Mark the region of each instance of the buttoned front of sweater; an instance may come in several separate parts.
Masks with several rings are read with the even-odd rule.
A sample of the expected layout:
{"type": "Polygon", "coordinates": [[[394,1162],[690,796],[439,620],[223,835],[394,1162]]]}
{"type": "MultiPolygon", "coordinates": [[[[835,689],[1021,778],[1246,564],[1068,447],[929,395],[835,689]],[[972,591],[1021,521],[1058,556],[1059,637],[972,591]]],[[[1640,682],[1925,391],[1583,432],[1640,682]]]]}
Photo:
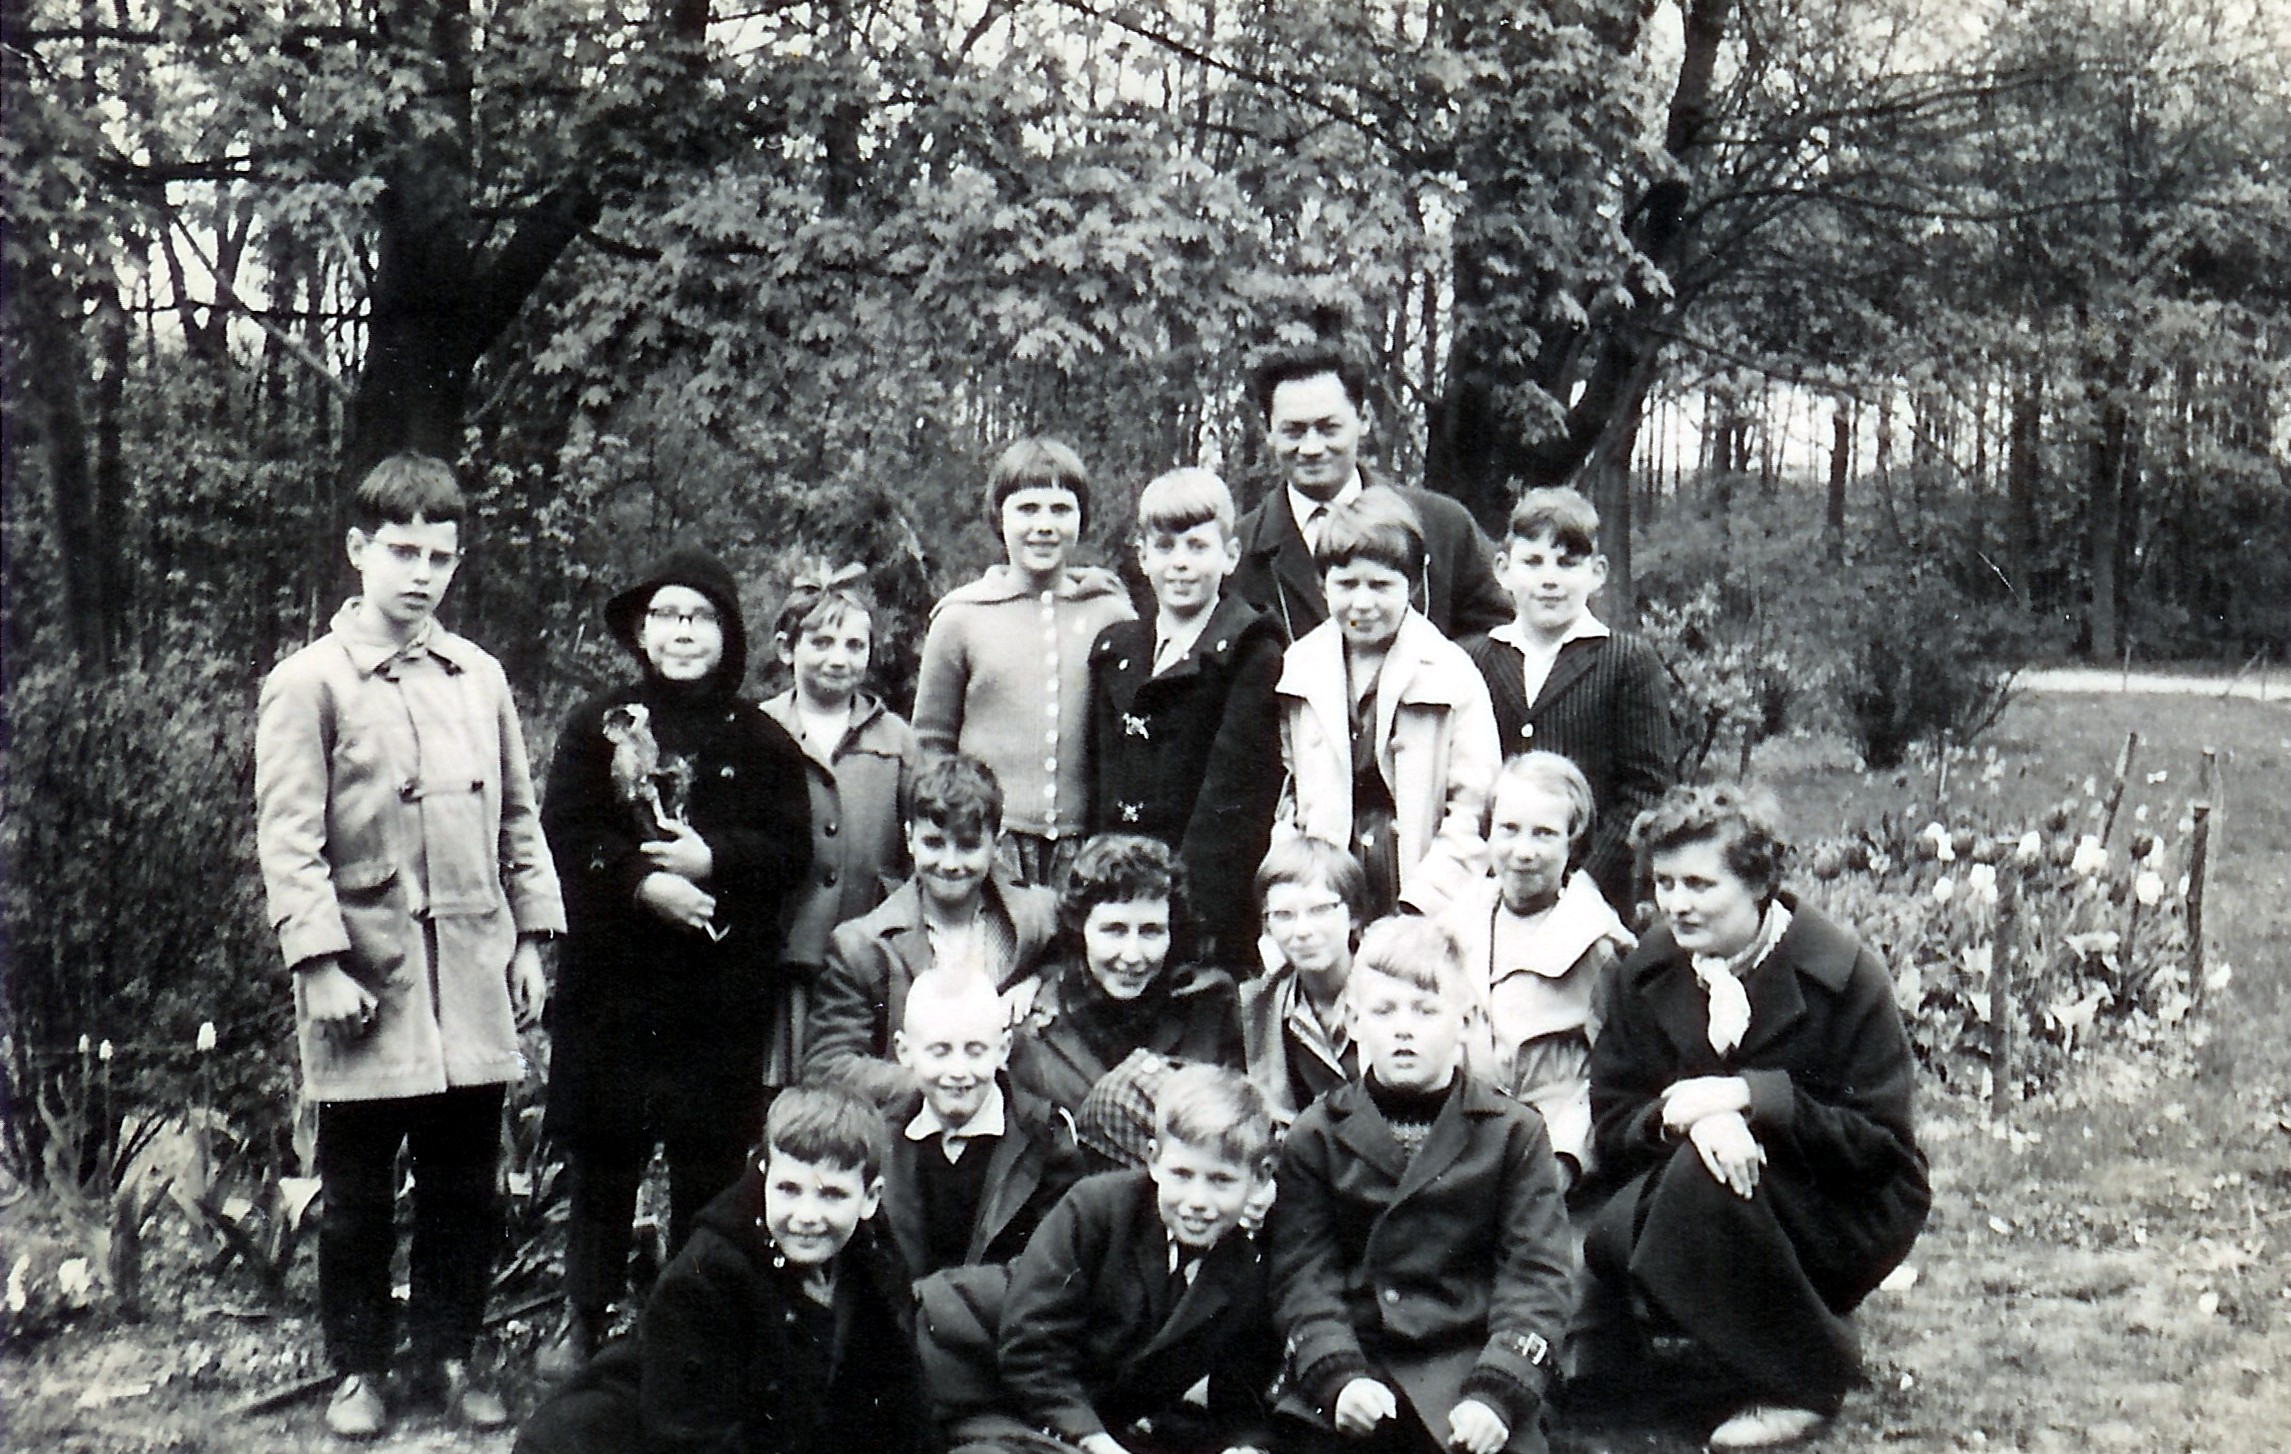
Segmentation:
{"type": "Polygon", "coordinates": [[[994,771],[1004,793],[1006,828],[1053,839],[1086,832],[1089,803],[1088,709],[1090,648],[1103,627],[1136,614],[1115,575],[1097,568],[1072,568],[1050,589],[1034,590],[1015,572],[1003,565],[943,598],[934,610],[923,650],[912,723],[925,749],[962,752],[983,761],[994,771]]]}

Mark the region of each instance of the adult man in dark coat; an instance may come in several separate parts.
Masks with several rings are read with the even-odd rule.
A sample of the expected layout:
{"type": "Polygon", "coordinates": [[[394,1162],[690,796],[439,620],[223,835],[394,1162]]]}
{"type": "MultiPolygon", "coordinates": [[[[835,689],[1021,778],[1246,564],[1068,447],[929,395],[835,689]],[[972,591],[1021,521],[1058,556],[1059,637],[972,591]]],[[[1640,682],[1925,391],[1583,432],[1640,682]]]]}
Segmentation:
{"type": "MultiPolygon", "coordinates": [[[[1290,640],[1299,638],[1328,617],[1311,546],[1322,513],[1372,485],[1389,483],[1366,472],[1357,453],[1369,427],[1365,377],[1357,366],[1334,349],[1318,348],[1277,355],[1256,369],[1251,387],[1285,483],[1239,522],[1240,564],[1230,579],[1229,591],[1279,621],[1290,640]]],[[[1493,548],[1464,507],[1450,497],[1414,487],[1394,486],[1415,510],[1423,526],[1426,550],[1424,578],[1418,583],[1420,609],[1452,640],[1479,635],[1513,618],[1512,603],[1492,573],[1493,548]]]]}

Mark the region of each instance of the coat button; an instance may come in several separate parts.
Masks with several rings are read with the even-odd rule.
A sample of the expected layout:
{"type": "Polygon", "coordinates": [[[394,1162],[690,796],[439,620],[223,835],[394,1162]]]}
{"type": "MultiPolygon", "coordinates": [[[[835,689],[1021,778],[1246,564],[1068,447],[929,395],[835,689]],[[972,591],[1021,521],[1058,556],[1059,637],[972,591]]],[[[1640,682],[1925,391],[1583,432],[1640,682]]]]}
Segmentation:
{"type": "Polygon", "coordinates": [[[822,879],[823,884],[831,887],[837,884],[839,877],[838,871],[830,869],[823,874],[822,879]]]}
{"type": "Polygon", "coordinates": [[[825,835],[831,837],[835,836],[838,831],[838,824],[831,820],[824,825],[822,830],[825,835]]]}
{"type": "Polygon", "coordinates": [[[1388,1287],[1382,1292],[1383,1300],[1388,1304],[1395,1304],[1399,1301],[1400,1295],[1397,1289],[1388,1287]]]}

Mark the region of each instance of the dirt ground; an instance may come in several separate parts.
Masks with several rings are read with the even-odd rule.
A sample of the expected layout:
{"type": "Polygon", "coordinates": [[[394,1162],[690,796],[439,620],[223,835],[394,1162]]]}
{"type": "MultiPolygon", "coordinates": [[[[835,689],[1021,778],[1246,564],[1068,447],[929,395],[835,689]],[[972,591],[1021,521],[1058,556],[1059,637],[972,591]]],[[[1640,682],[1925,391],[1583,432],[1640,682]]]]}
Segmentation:
{"type": "MultiPolygon", "coordinates": [[[[2219,747],[2224,797],[2213,874],[2212,958],[2234,968],[2183,1051],[2156,1063],[2104,1056],[2042,1102],[2018,1106],[2009,1127],[1991,1124],[1982,1106],[1927,1099],[1920,1127],[1934,1164],[1935,1212],[1905,1275],[1862,1311],[1871,1382],[1812,1449],[1832,1451],[2276,1451],[2291,1438],[2291,1047],[2285,1043],[2291,937],[2291,718],[2279,705],[2198,695],[2168,698],[2031,693],[2010,711],[1993,740],[2013,769],[2004,791],[2034,807],[2111,764],[2127,729],[2143,732],[2142,771],[2168,774],[2146,791],[2160,802],[2191,779],[2200,746],[2219,747]]],[[[324,1446],[316,1395],[252,1416],[232,1411],[251,1395],[312,1371],[316,1329],[299,1318],[248,1320],[249,1308],[194,1288],[173,1290],[144,1323],[84,1325],[0,1354],[0,1441],[12,1449],[70,1451],[282,1451],[324,1446]]],[[[1926,790],[1912,775],[1868,777],[1815,745],[1777,744],[1758,759],[1806,837],[1906,804],[1926,790]]],[[[1558,1453],[1695,1450],[1713,1417],[1687,1368],[1655,1400],[1655,1420],[1563,1419],[1553,1441],[1558,1453]]],[[[415,1417],[376,1450],[508,1450],[508,1437],[464,1437],[415,1417]]],[[[513,1324],[504,1357],[513,1368],[532,1333],[513,1324]]]]}

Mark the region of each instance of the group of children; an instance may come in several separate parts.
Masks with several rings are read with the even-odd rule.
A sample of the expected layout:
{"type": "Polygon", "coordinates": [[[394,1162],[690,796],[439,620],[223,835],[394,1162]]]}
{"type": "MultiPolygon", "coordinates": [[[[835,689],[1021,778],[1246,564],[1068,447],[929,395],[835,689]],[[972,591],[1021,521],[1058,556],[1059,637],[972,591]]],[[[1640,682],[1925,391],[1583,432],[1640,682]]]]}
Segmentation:
{"type": "MultiPolygon", "coordinates": [[[[338,1384],[326,1421],[350,1438],[387,1427],[395,1168],[403,1146],[415,1173],[412,1390],[477,1428],[508,1416],[468,1363],[485,1293],[503,1085],[521,1072],[515,1030],[541,1014],[540,940],[565,936],[550,1023],[548,1126],[568,1165],[567,1321],[543,1363],[568,1383],[522,1433],[527,1449],[943,1446],[1017,1449],[1540,1448],[1537,1411],[1574,1300],[1564,1192],[1592,1161],[1587,1070],[1605,968],[1629,948],[1623,826],[1667,784],[1660,664],[1588,612],[1604,574],[1591,506],[1572,491],[1530,491],[1495,549],[1439,514],[1434,559],[1421,500],[1330,471],[1312,443],[1275,451],[1313,511],[1307,538],[1325,620],[1260,609],[1227,587],[1259,529],[1207,470],[1163,474],[1139,496],[1136,553],[1153,601],[1143,617],[1112,573],[1072,564],[1090,487],[1070,448],[1029,439],[997,461],[987,498],[1007,559],[932,613],[910,726],[863,691],[877,620],[855,572],[810,571],[792,587],[769,642],[792,685],[760,705],[740,696],[750,648],[735,581],[704,551],[674,552],[605,608],[637,675],[571,715],[539,803],[499,666],[432,619],[459,558],[463,499],[444,464],[400,455],[360,486],[348,550],[363,592],[265,684],[258,741],[261,859],[296,992],[307,1082],[320,1107],[321,1303],[338,1384]],[[657,1144],[669,1162],[671,1249],[633,1339],[607,1345],[641,1178],[657,1144]],[[1420,606],[1490,576],[1511,596],[1512,620],[1458,645],[1420,606]]],[[[1300,412],[1364,408],[1349,373],[1288,360],[1260,388],[1270,424],[1300,412]]]]}

